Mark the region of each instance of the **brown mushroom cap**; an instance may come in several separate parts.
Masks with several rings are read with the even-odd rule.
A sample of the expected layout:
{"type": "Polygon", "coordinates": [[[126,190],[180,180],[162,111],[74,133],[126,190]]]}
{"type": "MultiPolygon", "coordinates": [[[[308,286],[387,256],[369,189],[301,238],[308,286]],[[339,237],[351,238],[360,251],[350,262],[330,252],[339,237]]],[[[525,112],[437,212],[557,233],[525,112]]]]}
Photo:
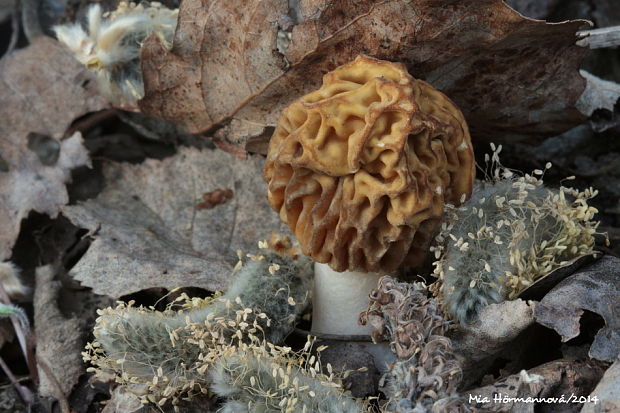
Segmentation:
{"type": "Polygon", "coordinates": [[[425,82],[412,78],[403,65],[359,55],[354,62],[340,67],[324,76],[322,88],[297,100],[284,110],[271,140],[264,172],[270,204],[297,237],[303,252],[317,262],[327,263],[336,271],[390,272],[401,266],[414,267],[423,264],[446,202],[458,204],[463,194],[470,196],[475,174],[473,152],[468,128],[461,112],[448,98],[425,82]]]}

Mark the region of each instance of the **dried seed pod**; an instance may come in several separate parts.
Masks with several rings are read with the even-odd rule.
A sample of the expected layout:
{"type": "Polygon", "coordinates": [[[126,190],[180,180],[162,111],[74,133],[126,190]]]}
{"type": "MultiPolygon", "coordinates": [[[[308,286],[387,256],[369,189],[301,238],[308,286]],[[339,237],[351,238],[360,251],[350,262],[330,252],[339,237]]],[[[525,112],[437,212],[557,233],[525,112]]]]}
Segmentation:
{"type": "Polygon", "coordinates": [[[268,197],[271,205],[296,235],[304,253],[318,262],[327,263],[336,271],[355,270],[366,272],[392,271],[401,266],[414,267],[423,263],[446,202],[457,204],[463,195],[470,195],[475,175],[473,153],[468,128],[460,111],[447,97],[427,84],[410,76],[403,65],[360,56],[356,60],[325,75],[320,89],[297,100],[284,110],[270,143],[264,176],[269,186],[268,197]]]}

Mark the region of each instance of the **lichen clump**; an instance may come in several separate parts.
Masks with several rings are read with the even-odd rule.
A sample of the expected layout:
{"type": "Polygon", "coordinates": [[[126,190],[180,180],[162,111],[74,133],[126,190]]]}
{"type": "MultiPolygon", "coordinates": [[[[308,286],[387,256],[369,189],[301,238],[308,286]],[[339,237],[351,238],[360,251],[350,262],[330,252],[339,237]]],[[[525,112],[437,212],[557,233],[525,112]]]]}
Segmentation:
{"type": "Polygon", "coordinates": [[[473,152],[467,125],[459,109],[444,95],[427,84],[410,76],[403,65],[361,56],[356,60],[325,75],[320,89],[297,100],[284,110],[270,143],[264,174],[268,187],[268,198],[272,207],[289,226],[300,243],[303,253],[337,271],[356,270],[367,272],[392,271],[401,266],[414,267],[423,264],[446,202],[457,204],[463,195],[468,196],[472,188],[474,176],[473,152]]]}
{"type": "Polygon", "coordinates": [[[179,10],[169,10],[158,2],[144,2],[139,4],[121,1],[115,11],[104,13],[100,5],[92,5],[88,11],[85,29],[79,23],[53,27],[60,42],[66,45],[80,62],[96,73],[101,92],[115,104],[125,107],[134,108],[138,100],[144,96],[144,90],[140,64],[140,51],[143,41],[152,34],[158,36],[164,46],[171,47],[179,10]]]}
{"type": "Polygon", "coordinates": [[[469,201],[459,207],[448,207],[441,231],[437,238],[437,245],[432,248],[437,258],[435,274],[440,280],[433,290],[443,299],[446,310],[454,319],[463,324],[474,320],[480,309],[487,305],[516,297],[526,288],[555,269],[567,264],[570,260],[593,252],[594,236],[599,223],[593,220],[597,210],[587,202],[598,193],[590,188],[583,191],[563,186],[556,190],[543,186],[544,170],[536,170],[531,174],[519,175],[501,165],[499,159],[500,147],[492,146],[493,152],[492,157],[487,157],[492,174],[475,188],[469,201]]]}
{"type": "Polygon", "coordinates": [[[452,349],[451,340],[445,336],[451,323],[445,318],[440,304],[422,283],[400,283],[388,276],[381,278],[376,289],[371,292],[369,308],[361,315],[361,321],[372,326],[372,337],[374,342],[387,341],[398,358],[390,367],[380,381],[381,390],[388,399],[383,407],[385,412],[469,412],[470,410],[464,398],[457,393],[457,388],[461,381],[462,375],[461,367],[452,349]]]}

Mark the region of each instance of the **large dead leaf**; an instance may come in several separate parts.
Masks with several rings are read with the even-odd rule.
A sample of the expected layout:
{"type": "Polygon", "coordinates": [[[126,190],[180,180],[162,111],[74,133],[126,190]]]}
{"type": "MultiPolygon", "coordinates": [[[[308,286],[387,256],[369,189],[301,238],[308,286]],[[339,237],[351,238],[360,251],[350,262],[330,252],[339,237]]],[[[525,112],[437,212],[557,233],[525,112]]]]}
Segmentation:
{"type": "Polygon", "coordinates": [[[594,264],[565,279],[549,292],[535,308],[534,316],[537,322],[555,330],[561,335],[563,343],[580,335],[580,319],[585,310],[598,314],[605,320],[605,326],[598,331],[588,353],[590,357],[606,361],[614,361],[620,353],[620,259],[610,256],[604,256],[594,264]]]}
{"type": "Polygon", "coordinates": [[[110,163],[103,168],[107,186],[96,199],[63,208],[63,212],[76,225],[89,229],[94,236],[94,240],[86,253],[70,273],[85,285],[93,288],[96,293],[117,297],[151,287],[173,287],[192,286],[213,290],[224,289],[233,266],[237,260],[236,251],[255,252],[259,240],[269,238],[272,231],[282,232],[286,229],[266,202],[266,189],[262,177],[262,158],[239,160],[224,152],[183,148],[176,156],[163,160],[149,160],[139,165],[110,163]],[[217,189],[233,189],[232,199],[208,209],[197,208],[204,200],[204,195],[217,189]]]}
{"type": "Polygon", "coordinates": [[[86,164],[90,161],[79,134],[63,140],[57,148],[57,157],[42,161],[36,153],[28,147],[28,136],[31,132],[43,134],[53,138],[60,138],[72,121],[82,114],[102,108],[105,103],[96,93],[89,73],[67,52],[53,40],[48,38],[39,38],[29,47],[13,53],[0,61],[0,140],[0,261],[8,258],[19,231],[21,220],[32,210],[55,217],[60,207],[68,202],[65,184],[70,178],[70,169],[86,164]]]}
{"type": "Polygon", "coordinates": [[[142,50],[142,64],[146,94],[140,105],[143,112],[176,122],[193,132],[203,131],[231,120],[226,137],[231,142],[243,145],[248,137],[260,134],[265,126],[275,125],[279,113],[289,102],[320,86],[322,75],[338,66],[351,61],[360,53],[382,59],[404,62],[413,76],[427,81],[450,97],[460,107],[477,138],[527,138],[555,135],[581,122],[584,118],[574,107],[586,84],[577,71],[586,50],[575,46],[576,32],[584,21],[550,24],[525,18],[498,0],[303,0],[292,2],[285,0],[185,0],[182,4],[173,48],[169,52],[155,36],[147,40],[142,50]]]}

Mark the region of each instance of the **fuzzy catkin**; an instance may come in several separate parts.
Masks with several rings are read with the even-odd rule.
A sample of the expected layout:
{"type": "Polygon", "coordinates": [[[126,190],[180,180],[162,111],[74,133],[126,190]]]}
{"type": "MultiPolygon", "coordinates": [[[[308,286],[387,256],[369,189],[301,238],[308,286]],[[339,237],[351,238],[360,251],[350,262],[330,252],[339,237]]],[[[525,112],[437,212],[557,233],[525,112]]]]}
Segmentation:
{"type": "Polygon", "coordinates": [[[346,413],[360,413],[364,411],[364,406],[349,396],[344,394],[341,388],[332,386],[333,384],[312,375],[309,371],[301,369],[292,359],[284,360],[251,351],[239,351],[232,357],[221,358],[209,372],[212,384],[210,388],[214,393],[226,400],[220,411],[224,413],[276,413],[283,412],[346,413]]]}
{"type": "MultiPolygon", "coordinates": [[[[190,380],[200,375],[195,368],[205,350],[204,345],[196,341],[191,325],[204,326],[208,319],[218,321],[239,318],[238,313],[244,313],[243,322],[260,327],[264,339],[269,342],[280,343],[293,327],[297,317],[301,314],[309,302],[313,273],[311,261],[301,257],[295,260],[268,252],[262,259],[246,263],[239,271],[226,294],[210,302],[207,306],[176,312],[158,312],[141,308],[121,307],[103,310],[94,329],[97,346],[105,355],[105,360],[116,360],[114,369],[120,374],[139,382],[149,382],[156,376],[165,377],[169,380],[190,380]],[[274,266],[279,269],[273,271],[274,266]]],[[[218,333],[223,335],[222,340],[229,340],[237,331],[233,326],[228,329],[218,328],[218,333]]]]}
{"type": "Polygon", "coordinates": [[[587,206],[585,194],[566,188],[555,190],[544,187],[541,180],[527,175],[526,178],[497,180],[492,182],[483,182],[475,189],[469,201],[447,216],[451,227],[438,237],[443,246],[443,254],[437,263],[436,273],[441,277],[441,294],[446,311],[460,324],[472,322],[483,307],[514,297],[521,291],[538,279],[572,258],[591,253],[594,241],[593,234],[597,224],[590,220],[596,210],[587,206]],[[577,194],[577,199],[570,201],[566,199],[569,194],[577,194]]]}

